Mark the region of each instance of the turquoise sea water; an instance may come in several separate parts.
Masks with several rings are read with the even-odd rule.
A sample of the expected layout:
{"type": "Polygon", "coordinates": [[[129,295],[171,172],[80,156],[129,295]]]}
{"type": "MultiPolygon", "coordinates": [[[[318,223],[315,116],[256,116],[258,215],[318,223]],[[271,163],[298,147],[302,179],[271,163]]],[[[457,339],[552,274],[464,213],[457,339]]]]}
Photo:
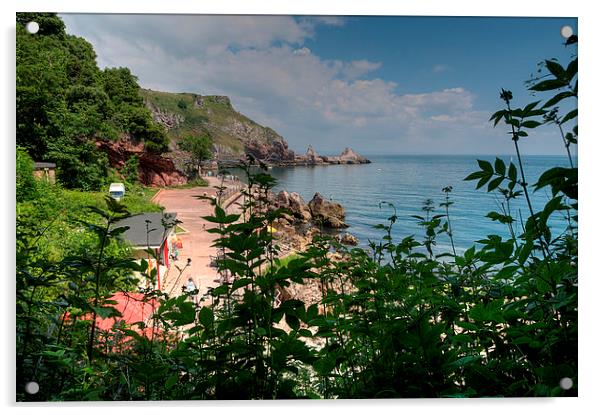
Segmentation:
{"type": "MultiPolygon", "coordinates": [[[[419,239],[423,239],[423,231],[410,215],[423,215],[422,208],[424,201],[429,198],[435,202],[435,214],[444,213],[444,208],[438,206],[444,201],[443,187],[452,186],[451,200],[455,203],[449,208],[456,248],[461,251],[470,247],[476,241],[494,233],[509,238],[509,232],[506,226],[485,217],[487,213],[494,210],[499,211],[498,207],[504,198],[496,192],[488,193],[484,187],[475,191],[476,181],[462,181],[468,174],[478,170],[476,158],[494,161],[496,156],[408,156],[370,156],[372,163],[365,165],[341,165],[287,168],[275,168],[269,171],[278,181],[275,191],[284,190],[298,192],[308,202],[316,192],[341,203],[346,209],[346,221],[350,226],[348,230],[359,238],[361,246],[366,247],[369,240],[379,240],[383,235],[381,230],[374,229],[375,224],[386,223],[393,210],[386,206],[379,207],[379,202],[393,203],[397,210],[398,220],[393,229],[393,236],[396,241],[413,234],[419,239]]],[[[556,156],[524,156],[523,160],[527,182],[533,184],[542,172],[554,166],[569,166],[566,157],[556,156]]],[[[550,197],[549,191],[541,190],[531,196],[535,211],[541,210],[550,197]]],[[[520,212],[525,220],[529,216],[526,203],[522,197],[513,202],[512,214],[517,220],[520,212]]],[[[566,227],[562,217],[553,217],[550,222],[554,232],[561,232],[566,227]]],[[[451,250],[448,237],[443,234],[438,237],[438,251],[451,250]]],[[[500,156],[508,165],[512,156],[500,156]]]]}

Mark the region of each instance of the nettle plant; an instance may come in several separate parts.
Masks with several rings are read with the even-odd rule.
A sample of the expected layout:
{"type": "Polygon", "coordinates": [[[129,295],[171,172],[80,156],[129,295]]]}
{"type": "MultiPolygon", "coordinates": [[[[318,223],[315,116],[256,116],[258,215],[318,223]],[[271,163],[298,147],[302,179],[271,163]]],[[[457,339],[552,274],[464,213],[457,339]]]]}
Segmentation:
{"type": "MultiPolygon", "coordinates": [[[[83,314],[116,316],[109,299],[115,291],[131,289],[121,271],[145,271],[146,265],[110,255],[110,241],[124,229],[112,229],[110,224],[128,213],[111,201],[107,211],[95,210],[106,225],[91,227],[99,240],[95,249],[55,264],[36,253],[36,237],[45,230],[17,226],[17,340],[19,380],[34,379],[53,386],[35,399],[107,399],[116,400],[448,397],[510,396],[573,396],[577,395],[577,170],[570,150],[577,140],[577,126],[566,132],[568,123],[576,118],[576,109],[562,116],[559,104],[576,97],[577,59],[565,66],[546,60],[547,74],[530,88],[536,92],[556,91],[542,106],[540,101],[515,109],[511,91],[502,90],[503,109],[493,115],[494,124],[506,124],[519,164],[478,160],[479,170],[465,178],[504,196],[500,210],[486,216],[507,226],[509,237],[488,235],[461,254],[456,252],[452,230],[453,204],[450,187],[443,188],[442,214],[437,213],[434,200],[427,201],[417,219],[425,235],[393,241],[392,228],[398,219],[394,206],[387,223],[376,226],[385,233],[381,241],[368,244],[371,249],[347,248],[318,233],[308,248],[291,259],[281,262],[278,242],[269,229],[285,211],[269,204],[269,192],[276,181],[251,157],[243,167],[248,180],[239,214],[228,213],[216,198],[213,215],[203,218],[213,224],[221,282],[196,304],[188,294],[172,296],[148,288],[145,298],[158,304],[151,322],[128,327],[117,323],[103,341],[83,314]],[[535,184],[527,184],[519,144],[531,131],[547,123],[556,125],[566,146],[569,167],[555,167],[543,173],[535,184]],[[316,302],[282,297],[283,291],[293,283],[320,293],[316,302]],[[524,222],[511,216],[517,198],[525,198],[529,213],[524,222]],[[552,195],[541,211],[536,211],[530,196],[545,189],[552,195]],[[548,224],[552,215],[565,217],[566,228],[557,235],[548,224]],[[450,238],[453,252],[434,251],[439,237],[450,238]],[[562,378],[570,378],[574,386],[566,391],[559,384],[562,378]],[[61,324],[61,315],[73,318],[72,324],[61,324]],[[50,296],[50,287],[68,294],[50,296]],[[151,328],[149,335],[137,330],[151,328]]],[[[21,393],[18,399],[34,399],[21,393]]]]}

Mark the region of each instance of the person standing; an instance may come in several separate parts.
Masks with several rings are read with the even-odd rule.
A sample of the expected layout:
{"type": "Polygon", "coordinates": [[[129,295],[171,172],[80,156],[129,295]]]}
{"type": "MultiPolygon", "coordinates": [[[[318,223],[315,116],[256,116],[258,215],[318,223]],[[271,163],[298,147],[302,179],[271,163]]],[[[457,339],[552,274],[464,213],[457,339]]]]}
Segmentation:
{"type": "Polygon", "coordinates": [[[189,295],[190,299],[196,304],[197,300],[197,296],[198,290],[196,285],[192,277],[189,277],[186,286],[186,291],[189,295]]]}

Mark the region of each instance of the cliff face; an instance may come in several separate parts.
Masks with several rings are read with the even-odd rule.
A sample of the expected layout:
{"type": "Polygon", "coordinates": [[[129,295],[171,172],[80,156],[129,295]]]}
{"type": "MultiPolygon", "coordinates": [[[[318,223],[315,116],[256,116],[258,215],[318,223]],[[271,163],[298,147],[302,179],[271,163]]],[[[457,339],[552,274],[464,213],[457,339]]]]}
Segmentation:
{"type": "Polygon", "coordinates": [[[110,165],[121,171],[126,161],[132,156],[137,157],[139,165],[138,172],[138,178],[142,184],[153,186],[171,186],[185,184],[187,181],[186,177],[177,169],[171,159],[163,156],[145,152],[143,143],[134,143],[125,137],[118,141],[96,141],[96,147],[108,154],[110,165]]]}
{"type": "Polygon", "coordinates": [[[249,153],[257,158],[267,161],[294,161],[294,153],[289,149],[286,141],[272,129],[262,126],[235,110],[227,96],[205,96],[187,93],[169,93],[146,90],[140,90],[146,105],[150,110],[154,119],[166,128],[170,139],[170,149],[177,150],[177,141],[184,136],[209,133],[214,143],[214,152],[223,159],[235,159],[249,153]]]}

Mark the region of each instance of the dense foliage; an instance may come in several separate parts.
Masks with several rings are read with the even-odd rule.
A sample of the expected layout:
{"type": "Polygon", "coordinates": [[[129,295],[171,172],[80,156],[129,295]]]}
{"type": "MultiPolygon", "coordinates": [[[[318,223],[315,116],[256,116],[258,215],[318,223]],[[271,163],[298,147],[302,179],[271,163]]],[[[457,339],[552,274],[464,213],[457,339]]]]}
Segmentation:
{"type": "Polygon", "coordinates": [[[17,145],[24,147],[36,161],[49,161],[57,163],[59,180],[67,187],[95,190],[105,183],[109,168],[107,157],[96,148],[95,141],[100,140],[114,140],[126,134],[134,140],[143,140],[148,151],[159,153],[167,150],[167,139],[164,129],[153,121],[149,111],[144,106],[136,79],[127,68],[108,68],[101,70],[97,67],[95,51],[85,39],[66,34],[63,21],[53,13],[17,13],[16,78],[17,145]],[[29,34],[24,26],[31,21],[36,21],[40,26],[39,33],[29,34]]]}
{"type": "Polygon", "coordinates": [[[279,247],[268,227],[285,212],[267,203],[267,195],[275,180],[263,171],[252,173],[251,166],[244,166],[248,175],[247,201],[241,214],[228,214],[217,204],[213,215],[208,217],[220,252],[219,269],[234,278],[211,290],[206,300],[197,304],[187,295],[170,297],[160,291],[143,290],[149,302],[159,301],[152,319],[129,327],[117,323],[110,331],[99,333],[88,317],[117,315],[108,299],[113,292],[133,290],[132,271],[146,271],[146,262],[136,263],[108,248],[124,229],[111,227],[116,219],[129,215],[124,206],[110,201],[106,209],[93,208],[97,222],[85,221],[95,235],[87,251],[56,258],[40,253],[45,249],[39,239],[53,227],[52,221],[17,222],[17,399],[22,400],[87,400],[345,398],[529,396],[576,396],[578,388],[577,359],[578,171],[571,156],[571,146],[577,142],[577,126],[564,133],[577,114],[574,109],[561,116],[555,105],[562,102],[572,108],[577,95],[577,59],[565,66],[546,60],[547,75],[530,86],[536,93],[555,92],[551,98],[516,108],[510,91],[502,90],[504,108],[492,115],[492,122],[506,124],[519,164],[478,160],[479,170],[465,178],[505,197],[501,209],[486,216],[509,226],[507,235],[486,235],[463,253],[451,252],[435,255],[433,248],[438,238],[453,238],[453,188],[444,187],[440,214],[431,200],[426,202],[421,215],[414,216],[424,230],[423,236],[394,241],[390,233],[398,218],[394,209],[386,224],[377,226],[384,232],[381,241],[372,241],[370,251],[346,248],[319,234],[307,250],[282,262],[278,259],[279,247]],[[567,148],[567,165],[545,171],[536,184],[526,184],[519,143],[544,122],[556,123],[567,148]],[[281,297],[284,291],[293,284],[316,288],[322,295],[317,303],[281,297]],[[533,191],[547,191],[551,198],[541,211],[533,211],[529,199],[533,191]],[[525,197],[529,208],[524,221],[511,215],[512,200],[525,197]],[[552,214],[565,216],[566,228],[557,235],[547,224],[552,214]],[[37,395],[24,394],[23,385],[32,379],[42,386],[37,395]],[[571,389],[559,386],[563,377],[573,380],[571,389]]]}

